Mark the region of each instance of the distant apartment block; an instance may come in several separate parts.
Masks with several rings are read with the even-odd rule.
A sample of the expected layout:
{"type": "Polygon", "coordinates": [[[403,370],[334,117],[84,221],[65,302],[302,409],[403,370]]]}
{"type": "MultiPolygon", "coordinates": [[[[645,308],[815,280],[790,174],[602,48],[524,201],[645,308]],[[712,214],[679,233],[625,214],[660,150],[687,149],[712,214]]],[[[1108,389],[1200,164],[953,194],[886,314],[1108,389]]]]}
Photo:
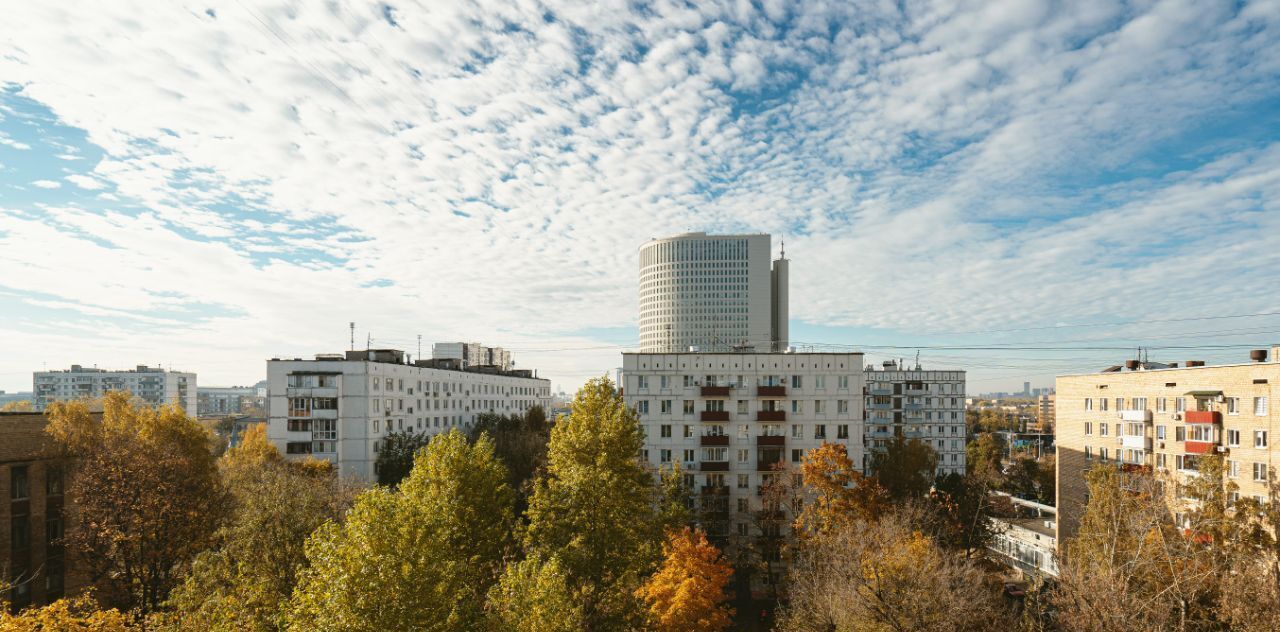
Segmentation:
{"type": "Polygon", "coordinates": [[[1042,432],[1052,432],[1056,418],[1055,416],[1056,394],[1042,394],[1037,397],[1037,431],[1042,432]]]}
{"type": "Polygon", "coordinates": [[[201,387],[197,388],[198,416],[212,416],[246,414],[248,411],[265,406],[266,392],[266,386],[264,381],[261,386],[201,387]]]}
{"type": "Polygon", "coordinates": [[[640,352],[723,352],[739,350],[757,352],[784,351],[788,343],[788,261],[783,257],[771,263],[771,238],[768,234],[713,235],[698,232],[651,240],[640,247],[639,302],[640,352]]]}
{"type": "MultiPolygon", "coordinates": [[[[1130,476],[1160,475],[1180,481],[1196,475],[1203,455],[1216,454],[1225,458],[1225,477],[1240,487],[1237,495],[1267,499],[1267,487],[1280,460],[1274,441],[1280,420],[1271,404],[1276,386],[1280,384],[1279,347],[1274,347],[1269,362],[1267,350],[1252,351],[1249,362],[1211,366],[1192,360],[1184,365],[1131,361],[1093,373],[1057,377],[1056,403],[1058,542],[1075,534],[1087,500],[1084,472],[1099,464],[1115,465],[1130,476]]],[[[1169,509],[1180,524],[1190,501],[1179,499],[1170,484],[1169,509]]]]}
{"type": "Polygon", "coordinates": [[[488,366],[468,367],[456,359],[418,360],[409,365],[402,350],[370,350],[318,355],[313,359],[272,359],[267,363],[268,387],[268,437],[289,458],[309,456],[333,461],[342,473],[369,480],[376,479],[375,464],[381,442],[392,432],[409,431],[434,435],[455,428],[465,431],[471,428],[481,413],[522,414],[534,406],[550,407],[550,383],[528,370],[503,370],[488,366]]]}
{"type": "Polygon", "coordinates": [[[862,461],[864,357],[859,353],[628,353],[623,355],[624,400],[636,412],[646,437],[642,459],[649,467],[669,469],[678,463],[693,487],[705,497],[718,498],[706,527],[711,536],[749,536],[751,513],[761,510],[760,489],[774,474],[775,466],[797,468],[807,452],[828,442],[844,445],[855,465],[862,461]]]}
{"type": "Polygon", "coordinates": [[[68,370],[34,372],[33,377],[34,410],[42,411],[52,402],[100,397],[110,391],[126,391],[150,405],[176,404],[189,414],[197,412],[197,379],[195,373],[174,371],[141,365],[132,370],[116,371],[72,365],[68,370]]]}
{"type": "Polygon", "coordinates": [[[464,368],[491,366],[503,370],[508,370],[512,368],[512,358],[510,352],[500,347],[490,347],[477,343],[450,342],[432,344],[432,358],[439,360],[453,359],[462,361],[464,368]]]}
{"type": "Polygon", "coordinates": [[[909,369],[893,361],[886,361],[879,367],[867,366],[865,372],[867,417],[865,426],[866,459],[863,468],[870,471],[872,454],[883,449],[896,437],[921,440],[934,449],[938,456],[937,474],[942,475],[953,473],[964,474],[966,469],[965,372],[957,370],[923,370],[919,366],[909,369]]]}

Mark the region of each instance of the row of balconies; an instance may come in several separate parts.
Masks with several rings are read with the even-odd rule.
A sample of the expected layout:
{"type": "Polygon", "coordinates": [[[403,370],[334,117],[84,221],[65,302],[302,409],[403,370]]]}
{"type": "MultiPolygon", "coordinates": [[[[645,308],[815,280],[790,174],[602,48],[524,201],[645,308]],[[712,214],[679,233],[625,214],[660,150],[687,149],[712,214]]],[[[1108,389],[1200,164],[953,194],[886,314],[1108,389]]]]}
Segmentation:
{"type": "MultiPolygon", "coordinates": [[[[729,461],[703,461],[698,464],[698,470],[702,472],[727,472],[731,469],[729,461]]],[[[756,466],[756,470],[763,472],[772,471],[777,463],[783,462],[781,458],[776,459],[757,459],[756,466]]]]}
{"type": "MultiPolygon", "coordinates": [[[[767,411],[769,410],[764,410],[755,412],[755,417],[756,421],[786,421],[786,412],[781,410],[767,411]]],[[[700,420],[704,422],[726,422],[730,421],[730,413],[727,411],[701,411],[700,416],[700,420]]]]}
{"type": "MultiPolygon", "coordinates": [[[[730,397],[732,387],[728,386],[700,386],[700,395],[703,397],[730,397]]],[[[786,386],[756,386],[756,393],[758,397],[786,397],[786,386]]]]}
{"type": "MultiPolygon", "coordinates": [[[[704,435],[699,438],[699,445],[705,447],[729,446],[730,442],[730,435],[704,435]]],[[[758,446],[785,446],[785,435],[759,435],[755,437],[755,444],[758,446]]]]}

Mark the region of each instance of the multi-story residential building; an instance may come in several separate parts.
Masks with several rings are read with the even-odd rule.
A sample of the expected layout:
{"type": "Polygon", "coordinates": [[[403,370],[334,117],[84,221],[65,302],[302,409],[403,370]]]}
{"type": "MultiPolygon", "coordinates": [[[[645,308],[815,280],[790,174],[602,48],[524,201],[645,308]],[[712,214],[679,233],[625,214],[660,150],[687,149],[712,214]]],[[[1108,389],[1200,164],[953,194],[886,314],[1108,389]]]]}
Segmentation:
{"type": "Polygon", "coordinates": [[[861,463],[863,427],[863,354],[857,353],[628,353],[623,356],[624,401],[637,412],[646,437],[642,458],[650,467],[668,469],[679,463],[688,483],[703,493],[720,497],[719,509],[705,525],[710,536],[748,536],[751,512],[760,510],[760,490],[778,465],[797,467],[807,452],[827,442],[845,445],[854,464],[861,463]]]}
{"type": "Polygon", "coordinates": [[[432,358],[442,360],[454,359],[462,361],[464,368],[487,366],[497,367],[502,370],[508,370],[512,368],[512,360],[510,352],[500,347],[488,347],[479,343],[448,342],[444,343],[433,343],[432,348],[432,358]]]}
{"type": "MultiPolygon", "coordinates": [[[[76,593],[85,581],[83,574],[68,566],[61,539],[65,534],[68,507],[65,498],[68,463],[57,456],[52,440],[45,430],[47,420],[43,414],[23,413],[0,413],[0,493],[5,494],[0,499],[0,580],[10,588],[1,594],[15,612],[23,607],[44,605],[76,593]]],[[[100,419],[101,412],[93,415],[100,419]]]]}
{"type": "Polygon", "coordinates": [[[259,396],[259,389],[255,386],[235,386],[231,387],[198,387],[197,392],[197,410],[199,416],[217,416],[243,414],[265,405],[265,396],[259,396]]]}
{"type": "MultiPolygon", "coordinates": [[[[966,462],[965,393],[965,372],[960,370],[923,370],[918,366],[910,370],[895,361],[885,361],[879,369],[870,364],[865,370],[867,418],[864,437],[868,455],[881,450],[897,436],[925,441],[938,455],[938,474],[964,474],[966,462]]],[[[865,456],[862,466],[868,472],[871,467],[871,456],[865,456]]]]}
{"type": "Polygon", "coordinates": [[[692,351],[719,352],[742,350],[758,352],[786,350],[788,335],[788,269],[785,257],[770,264],[771,242],[768,234],[713,235],[697,232],[651,240],[639,250],[640,352],[667,353],[692,351]]]}
{"type": "Polygon", "coordinates": [[[175,371],[141,365],[132,370],[116,371],[72,365],[71,369],[58,371],[40,371],[33,374],[35,411],[42,411],[51,403],[56,401],[98,398],[110,391],[127,391],[152,406],[175,404],[190,414],[198,410],[197,401],[197,379],[195,373],[175,371]]]}
{"type": "MultiPolygon", "coordinates": [[[[1280,460],[1272,441],[1276,437],[1278,417],[1270,403],[1275,386],[1280,383],[1279,347],[1275,347],[1268,363],[1266,350],[1252,351],[1250,363],[1205,366],[1203,362],[1189,361],[1183,365],[1130,361],[1095,373],[1058,376],[1056,394],[1058,542],[1075,535],[1087,498],[1085,471],[1099,464],[1113,464],[1132,474],[1166,476],[1176,481],[1197,474],[1197,460],[1210,453],[1225,457],[1225,476],[1238,485],[1238,494],[1266,499],[1274,468],[1280,460]]],[[[1184,506],[1171,485],[1168,489],[1171,513],[1180,521],[1184,506]]]]}
{"type": "Polygon", "coordinates": [[[1052,432],[1055,420],[1055,414],[1056,394],[1042,394],[1037,397],[1037,426],[1036,430],[1039,432],[1052,432]]]}
{"type": "Polygon", "coordinates": [[[447,432],[450,428],[469,429],[481,413],[522,414],[534,406],[549,407],[550,383],[527,370],[504,371],[489,367],[465,368],[456,360],[419,360],[409,365],[402,350],[370,350],[318,355],[313,360],[276,358],[268,362],[268,436],[285,455],[296,458],[305,455],[333,461],[342,473],[372,481],[376,476],[374,465],[381,441],[391,432],[408,430],[428,434],[447,432]]]}

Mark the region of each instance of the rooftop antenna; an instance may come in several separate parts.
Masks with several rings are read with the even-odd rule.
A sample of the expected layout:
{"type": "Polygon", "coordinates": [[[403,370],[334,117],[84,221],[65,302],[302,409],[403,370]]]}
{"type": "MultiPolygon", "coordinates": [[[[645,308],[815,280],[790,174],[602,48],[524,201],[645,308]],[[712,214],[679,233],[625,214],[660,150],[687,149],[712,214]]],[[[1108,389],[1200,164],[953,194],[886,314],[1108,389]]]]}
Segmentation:
{"type": "Polygon", "coordinates": [[[354,352],[354,336],[355,324],[352,320],[349,324],[350,330],[350,350],[354,352]]]}
{"type": "Polygon", "coordinates": [[[785,259],[785,237],[782,237],[780,241],[781,245],[781,249],[780,256],[781,259],[785,259]]]}
{"type": "Polygon", "coordinates": [[[366,352],[368,352],[371,348],[371,333],[367,332],[366,336],[366,352]]]}
{"type": "Polygon", "coordinates": [[[917,350],[915,360],[915,370],[920,372],[921,368],[919,358],[920,354],[919,350],[917,350]]]}
{"type": "Polygon", "coordinates": [[[417,334],[417,354],[420,359],[422,355],[421,350],[421,346],[422,338],[421,334],[417,334]]]}

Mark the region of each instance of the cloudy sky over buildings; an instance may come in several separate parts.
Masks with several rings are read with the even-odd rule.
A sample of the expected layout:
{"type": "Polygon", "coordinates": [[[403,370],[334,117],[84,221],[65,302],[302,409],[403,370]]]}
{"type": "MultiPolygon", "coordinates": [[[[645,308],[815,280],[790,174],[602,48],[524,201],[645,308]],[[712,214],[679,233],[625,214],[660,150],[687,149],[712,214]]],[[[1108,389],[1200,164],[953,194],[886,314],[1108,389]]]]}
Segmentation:
{"type": "Polygon", "coordinates": [[[513,349],[519,367],[535,368],[567,390],[620,364],[618,352],[637,345],[636,250],[648,238],[685,231],[768,232],[785,239],[791,266],[792,337],[796,345],[858,345],[874,360],[916,356],[931,367],[968,366],[972,392],[1051,383],[1053,373],[1104,367],[1150,345],[1152,359],[1241,360],[1248,345],[1280,339],[1280,2],[959,2],[350,2],[225,0],[157,2],[17,2],[0,25],[0,390],[30,390],[32,369],[157,363],[199,372],[201,384],[250,383],[264,377],[264,359],[346,349],[353,320],[358,343],[416,351],[417,340],[479,340],[513,349]]]}

